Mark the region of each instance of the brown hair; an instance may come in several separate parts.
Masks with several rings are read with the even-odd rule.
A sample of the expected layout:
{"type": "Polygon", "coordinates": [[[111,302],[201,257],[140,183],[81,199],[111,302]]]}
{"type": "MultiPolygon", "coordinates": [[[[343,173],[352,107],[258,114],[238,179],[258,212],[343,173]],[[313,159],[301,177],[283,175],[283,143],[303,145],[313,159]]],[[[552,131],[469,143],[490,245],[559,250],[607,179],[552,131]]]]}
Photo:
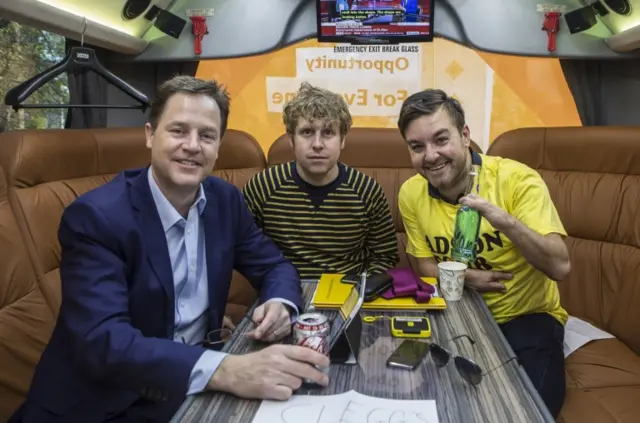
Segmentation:
{"type": "Polygon", "coordinates": [[[319,119],[328,121],[331,123],[338,123],[341,137],[345,137],[352,125],[352,118],[347,103],[342,96],[325,89],[315,87],[304,81],[295,96],[285,106],[283,110],[283,122],[288,134],[294,135],[299,119],[302,118],[311,121],[319,119]]]}
{"type": "Polygon", "coordinates": [[[225,87],[214,80],[205,80],[186,75],[177,75],[161,84],[158,88],[150,109],[149,122],[154,130],[155,129],[165,109],[167,101],[174,95],[180,93],[208,96],[216,102],[220,110],[221,124],[221,131],[220,138],[224,135],[227,127],[228,117],[230,110],[230,97],[225,87]]]}
{"type": "Polygon", "coordinates": [[[448,114],[458,131],[462,134],[465,124],[465,113],[459,101],[454,98],[447,95],[443,90],[437,89],[427,89],[411,95],[406,99],[401,107],[398,119],[398,127],[403,138],[404,138],[407,127],[415,120],[423,116],[430,116],[442,109],[446,110],[448,114]]]}

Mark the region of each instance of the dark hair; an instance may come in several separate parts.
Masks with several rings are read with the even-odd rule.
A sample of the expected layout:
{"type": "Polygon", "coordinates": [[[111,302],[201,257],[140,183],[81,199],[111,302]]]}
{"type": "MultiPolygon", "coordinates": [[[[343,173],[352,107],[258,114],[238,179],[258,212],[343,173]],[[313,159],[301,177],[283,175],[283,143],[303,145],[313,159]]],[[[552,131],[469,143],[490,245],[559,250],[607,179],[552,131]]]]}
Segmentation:
{"type": "Polygon", "coordinates": [[[454,98],[447,95],[443,90],[437,89],[427,89],[411,95],[406,99],[401,107],[398,119],[398,127],[403,138],[405,138],[405,133],[408,126],[415,120],[423,116],[430,116],[442,109],[446,110],[448,114],[458,131],[461,133],[465,125],[465,113],[459,101],[454,98]]]}
{"type": "Polygon", "coordinates": [[[347,104],[343,96],[325,89],[313,86],[307,82],[303,82],[295,96],[289,100],[283,109],[283,120],[287,133],[293,135],[297,127],[300,117],[312,122],[315,119],[326,120],[333,124],[337,123],[342,137],[346,136],[352,125],[352,118],[347,104]]]}
{"type": "Polygon", "coordinates": [[[161,84],[158,88],[150,109],[149,122],[154,130],[155,129],[165,109],[167,101],[174,95],[180,93],[208,96],[216,102],[220,110],[221,124],[221,131],[220,138],[224,135],[227,127],[228,117],[230,109],[230,97],[225,87],[214,80],[205,80],[186,75],[177,75],[161,84]]]}

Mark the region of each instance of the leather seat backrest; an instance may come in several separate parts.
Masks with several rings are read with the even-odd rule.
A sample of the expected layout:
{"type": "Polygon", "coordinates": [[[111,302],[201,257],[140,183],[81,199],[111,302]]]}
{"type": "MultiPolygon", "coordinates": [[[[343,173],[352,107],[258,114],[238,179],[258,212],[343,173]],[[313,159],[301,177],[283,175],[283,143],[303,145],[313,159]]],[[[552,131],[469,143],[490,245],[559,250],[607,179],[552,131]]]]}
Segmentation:
{"type": "MultiPolygon", "coordinates": [[[[241,131],[227,130],[220,146],[219,156],[214,169],[213,174],[230,182],[240,189],[256,174],[265,169],[266,165],[266,157],[258,142],[249,134],[241,131]]],[[[247,279],[238,272],[233,271],[232,283],[229,293],[226,312],[236,324],[243,317],[247,310],[257,298],[256,292],[247,279]]]]}
{"type": "Polygon", "coordinates": [[[520,129],[505,133],[493,142],[488,154],[514,159],[530,166],[541,174],[547,185],[568,234],[566,241],[570,252],[572,269],[568,277],[559,283],[562,304],[571,315],[589,320],[616,336],[640,354],[640,332],[637,325],[640,319],[640,131],[637,127],[579,127],[575,128],[542,128],[520,129]]]}
{"type": "Polygon", "coordinates": [[[9,191],[2,169],[0,169],[0,400],[0,421],[6,421],[23,400],[27,392],[34,369],[46,344],[49,340],[55,321],[55,317],[40,291],[31,262],[14,214],[8,200],[9,191]]]}
{"type": "Polygon", "coordinates": [[[252,177],[259,172],[265,169],[266,165],[266,158],[264,153],[257,140],[246,132],[228,129],[221,143],[217,161],[212,174],[226,180],[241,189],[248,181],[252,177]]]}
{"type": "MultiPolygon", "coordinates": [[[[144,128],[109,128],[86,130],[43,130],[10,132],[0,136],[0,163],[4,168],[9,185],[15,189],[14,211],[29,244],[33,245],[33,260],[37,275],[41,275],[41,288],[51,308],[57,313],[60,302],[60,285],[59,272],[60,250],[57,233],[62,213],[65,207],[80,195],[109,181],[119,172],[126,169],[143,167],[149,164],[150,150],[146,148],[144,128]]],[[[266,161],[256,140],[243,132],[228,130],[221,144],[218,161],[214,174],[241,185],[263,167],[266,161]]]]}
{"type": "Polygon", "coordinates": [[[124,128],[120,129],[74,130],[35,130],[10,132],[2,135],[0,142],[0,164],[4,168],[9,185],[15,192],[13,208],[24,236],[32,254],[33,265],[40,278],[40,287],[52,310],[57,314],[61,299],[59,274],[60,248],[57,237],[57,233],[62,213],[65,207],[80,195],[107,182],[123,169],[145,166],[149,160],[149,154],[144,143],[144,131],[140,128],[124,128]]]}

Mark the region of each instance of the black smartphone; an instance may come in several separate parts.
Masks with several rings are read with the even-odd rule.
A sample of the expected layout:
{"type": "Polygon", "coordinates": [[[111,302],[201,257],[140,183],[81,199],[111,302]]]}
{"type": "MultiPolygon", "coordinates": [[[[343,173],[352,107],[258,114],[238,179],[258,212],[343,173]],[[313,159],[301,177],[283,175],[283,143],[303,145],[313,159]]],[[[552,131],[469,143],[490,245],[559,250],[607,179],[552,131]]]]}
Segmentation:
{"type": "Polygon", "coordinates": [[[387,367],[396,367],[410,370],[414,370],[426,356],[429,350],[429,344],[425,342],[421,342],[416,340],[404,340],[389,357],[387,360],[387,367]]]}
{"type": "MultiPolygon", "coordinates": [[[[365,282],[365,286],[364,301],[372,301],[376,299],[393,285],[393,278],[389,275],[385,273],[381,273],[377,274],[374,274],[368,277],[365,282]]],[[[360,285],[362,276],[357,274],[346,274],[341,280],[342,283],[352,284],[358,286],[360,285]]]]}
{"type": "Polygon", "coordinates": [[[373,301],[379,297],[387,290],[393,285],[393,278],[386,273],[381,273],[372,275],[367,278],[366,283],[364,301],[373,301]]]}

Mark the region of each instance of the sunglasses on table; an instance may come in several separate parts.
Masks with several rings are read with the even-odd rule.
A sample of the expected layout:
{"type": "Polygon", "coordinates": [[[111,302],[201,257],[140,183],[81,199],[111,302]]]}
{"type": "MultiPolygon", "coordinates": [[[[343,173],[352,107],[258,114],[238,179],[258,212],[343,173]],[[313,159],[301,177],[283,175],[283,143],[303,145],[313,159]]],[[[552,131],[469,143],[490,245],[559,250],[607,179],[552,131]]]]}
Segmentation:
{"type": "MultiPolygon", "coordinates": [[[[252,331],[240,332],[235,329],[222,328],[210,331],[206,334],[204,340],[195,344],[206,348],[210,348],[216,345],[224,344],[233,340],[241,336],[246,336],[254,332],[252,331]]],[[[291,324],[286,324],[277,329],[272,332],[275,336],[275,338],[278,338],[278,334],[284,333],[285,329],[291,328],[291,324]]],[[[249,318],[255,327],[259,326],[253,319],[249,318]]]]}
{"type": "MultiPolygon", "coordinates": [[[[459,374],[465,381],[473,386],[479,385],[484,377],[514,360],[517,360],[517,357],[511,357],[498,366],[484,373],[480,366],[472,360],[455,354],[435,343],[429,343],[429,353],[437,368],[443,368],[453,359],[455,367],[459,374]]],[[[467,338],[475,348],[475,342],[469,335],[460,335],[448,340],[453,341],[462,338],[467,338]]]]}

